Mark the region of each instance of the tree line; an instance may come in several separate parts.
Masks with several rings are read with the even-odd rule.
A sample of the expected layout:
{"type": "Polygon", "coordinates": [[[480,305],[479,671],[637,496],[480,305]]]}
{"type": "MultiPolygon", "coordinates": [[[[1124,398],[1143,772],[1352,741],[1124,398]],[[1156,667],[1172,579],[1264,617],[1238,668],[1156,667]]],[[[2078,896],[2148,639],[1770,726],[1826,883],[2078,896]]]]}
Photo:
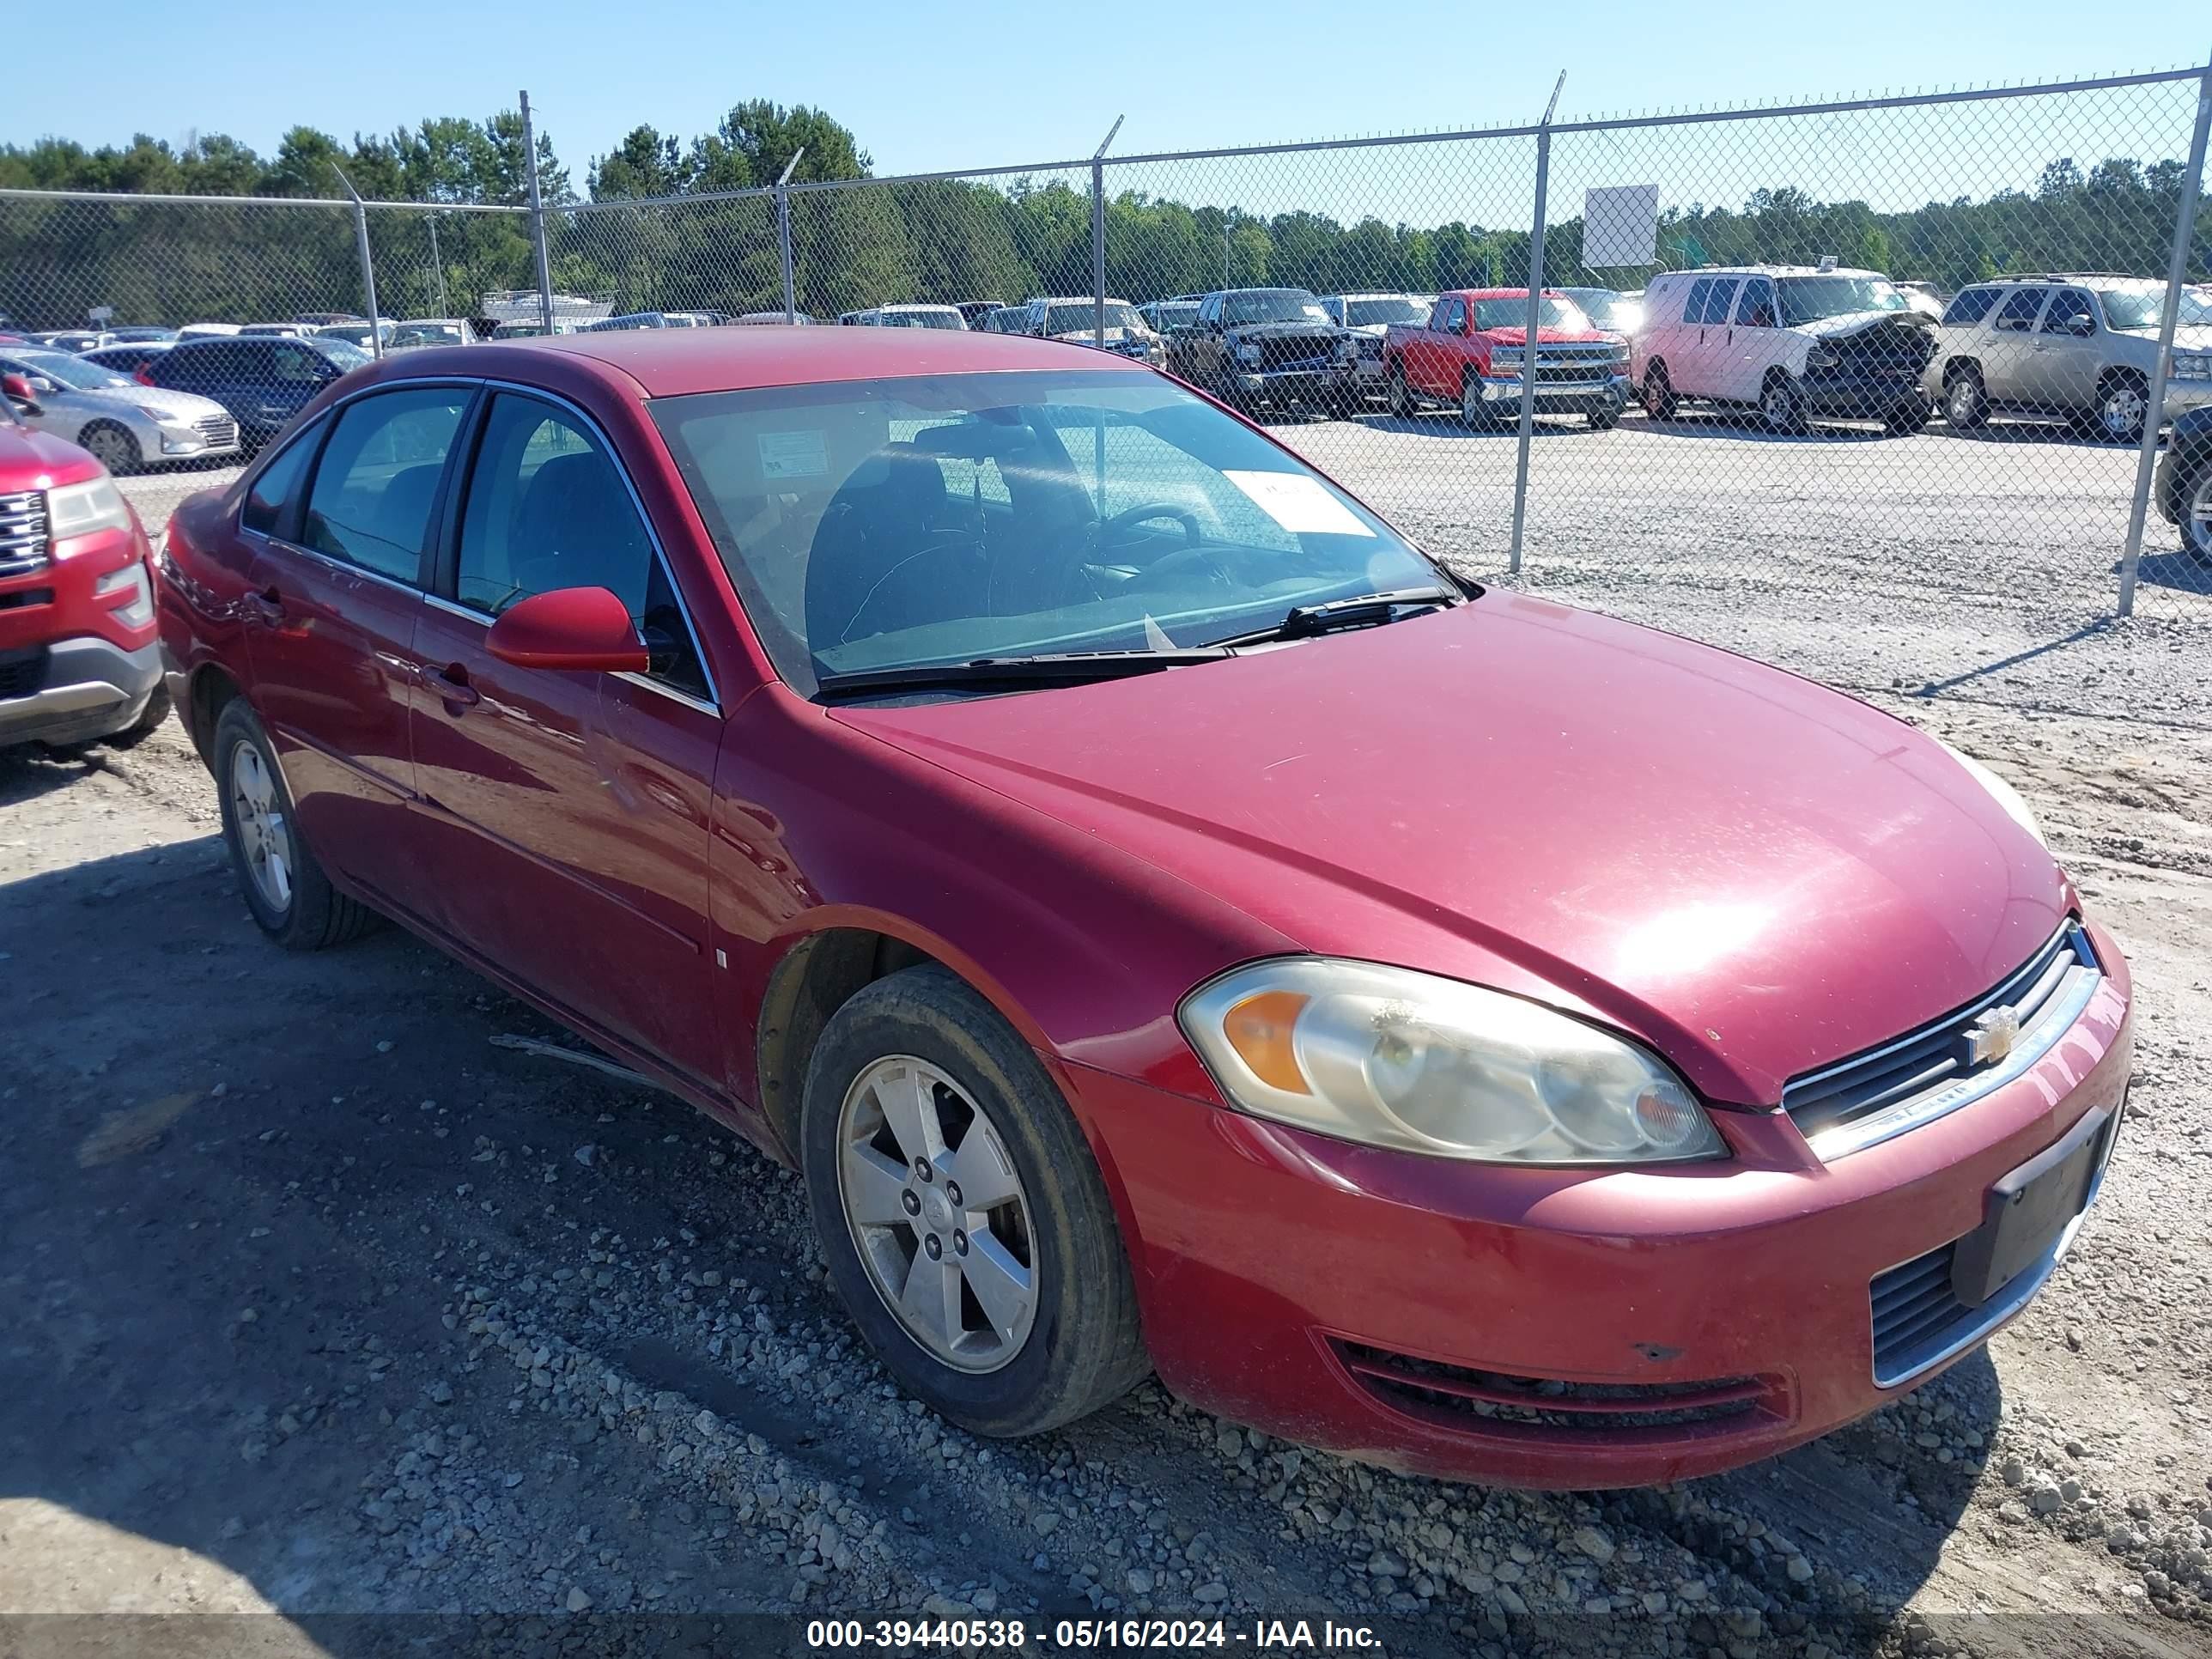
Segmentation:
{"type": "MultiPolygon", "coordinates": [[[[520,207],[527,198],[521,120],[512,110],[478,121],[448,117],[349,141],[295,126],[268,157],[222,135],[91,149],[61,138],[0,147],[0,186],[104,192],[115,201],[46,203],[0,197],[0,310],[26,326],[67,326],[105,304],[123,321],[258,320],[365,306],[349,209],[305,204],[353,191],[377,204],[367,215],[380,309],[388,315],[471,314],[486,292],[535,285],[526,217],[471,209],[520,207]],[[295,205],[159,204],[149,194],[282,199],[295,205]]],[[[684,141],[642,125],[586,167],[580,191],[547,134],[536,138],[555,287],[610,301],[616,309],[769,310],[782,302],[775,203],[727,195],[773,184],[796,157],[793,182],[812,186],[870,179],[873,162],[850,130],[821,110],[756,100],[735,106],[714,130],[684,141]]],[[[1578,216],[1547,228],[1548,281],[1638,288],[1654,270],[1712,263],[1839,261],[1952,288],[2008,270],[2079,269],[2163,274],[2184,174],[2179,161],[2056,158],[2029,188],[1880,212],[1861,201],[1826,202],[1786,184],[1757,191],[1741,206],[1673,204],[1662,212],[1656,264],[1632,270],[1585,268],[1578,216]]],[[[791,199],[798,303],[817,316],[878,303],[1087,294],[1091,282],[1089,179],[1082,173],[1004,181],[948,180],[798,191],[791,199]]],[[[1425,227],[1297,210],[1266,213],[1124,189],[1106,204],[1108,289],[1133,301],[1240,284],[1409,291],[1526,283],[1528,231],[1460,220],[1425,227]]],[[[2201,217],[2192,272],[2212,270],[2212,214],[2201,217]]]]}

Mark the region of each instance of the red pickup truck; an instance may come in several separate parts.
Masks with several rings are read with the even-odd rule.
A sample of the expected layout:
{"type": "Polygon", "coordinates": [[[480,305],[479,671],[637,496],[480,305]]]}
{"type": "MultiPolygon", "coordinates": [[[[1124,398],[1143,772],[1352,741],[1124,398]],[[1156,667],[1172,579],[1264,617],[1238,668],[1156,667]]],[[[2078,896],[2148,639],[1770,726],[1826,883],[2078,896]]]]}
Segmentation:
{"type": "MultiPolygon", "coordinates": [[[[1392,413],[1404,418],[1429,403],[1455,404],[1469,428],[1494,428],[1518,421],[1529,295],[1526,288],[1457,290],[1440,294],[1425,325],[1390,324],[1385,334],[1383,370],[1392,413]]],[[[1617,337],[1601,331],[1565,296],[1547,289],[1540,297],[1535,368],[1535,413],[1583,415],[1595,429],[1614,426],[1630,396],[1626,345],[1617,337]]]]}
{"type": "Polygon", "coordinates": [[[37,412],[30,386],[21,377],[7,376],[0,386],[0,748],[35,740],[52,747],[131,744],[157,726],[170,708],[159,655],[148,538],[138,519],[99,461],[79,447],[21,425],[16,411],[37,412]]]}

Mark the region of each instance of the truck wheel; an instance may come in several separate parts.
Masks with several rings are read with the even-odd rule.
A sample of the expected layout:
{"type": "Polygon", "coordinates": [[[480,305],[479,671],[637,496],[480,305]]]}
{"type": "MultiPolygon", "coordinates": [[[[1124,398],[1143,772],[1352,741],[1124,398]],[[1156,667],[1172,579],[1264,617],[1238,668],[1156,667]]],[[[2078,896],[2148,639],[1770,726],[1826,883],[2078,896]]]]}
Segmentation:
{"type": "Polygon", "coordinates": [[[2133,371],[2110,371],[2100,385],[2096,426],[2100,435],[2112,442],[2133,445],[2141,441],[2148,410],[2148,390],[2142,378],[2133,371]]]}
{"type": "Polygon", "coordinates": [[[213,770],[217,785],[225,841],[252,915],[264,933],[288,950],[312,951],[346,942],[371,928],[378,919],[373,911],[334,890],[297,831],[293,804],[265,733],[243,696],[226,703],[216,726],[213,744],[213,770]]]}
{"type": "Polygon", "coordinates": [[[976,992],[943,967],[930,963],[873,981],[843,1004],[823,1028],[806,1071],[799,1138],[805,1186],[833,1287],[866,1340],[905,1389],[969,1431],[1001,1437],[1035,1434],[1072,1422],[1115,1401],[1148,1372],[1132,1276],[1106,1188],[1073,1115],[1027,1044],[976,992]]]}
{"type": "Polygon", "coordinates": [[[1409,419],[1416,413],[1416,405],[1405,377],[1403,363],[1399,362],[1392,364],[1388,374],[1388,406],[1390,413],[1395,419],[1409,419]]]}
{"type": "Polygon", "coordinates": [[[1619,422],[1622,411],[1622,405],[1608,398],[1591,404],[1586,410],[1586,419],[1592,430],[1603,431],[1611,429],[1619,422]]]}
{"type": "Polygon", "coordinates": [[[1463,424],[1473,431],[1496,431],[1503,423],[1500,409],[1487,403],[1482,398],[1480,378],[1468,370],[1463,370],[1461,398],[1461,412],[1463,424]]]}
{"type": "Polygon", "coordinates": [[[1955,430],[1972,431],[1984,425],[1989,416],[1989,406],[1981,372],[1969,362],[1954,367],[1946,373],[1944,409],[1946,423],[1955,430]]]}
{"type": "Polygon", "coordinates": [[[1768,430],[1780,434],[1800,435],[1809,429],[1800,393],[1786,372],[1779,371],[1771,375],[1762,392],[1759,410],[1768,430]]]}
{"type": "Polygon", "coordinates": [[[1678,401],[1673,391],[1664,360],[1655,360],[1648,365],[1642,386],[1642,402],[1647,416],[1655,421],[1672,421],[1677,414],[1678,401]]]}
{"type": "Polygon", "coordinates": [[[2183,484],[2179,493],[2180,510],[2179,525],[2182,550],[2197,563],[2212,568],[2212,459],[2201,460],[2194,477],[2183,484]]]}

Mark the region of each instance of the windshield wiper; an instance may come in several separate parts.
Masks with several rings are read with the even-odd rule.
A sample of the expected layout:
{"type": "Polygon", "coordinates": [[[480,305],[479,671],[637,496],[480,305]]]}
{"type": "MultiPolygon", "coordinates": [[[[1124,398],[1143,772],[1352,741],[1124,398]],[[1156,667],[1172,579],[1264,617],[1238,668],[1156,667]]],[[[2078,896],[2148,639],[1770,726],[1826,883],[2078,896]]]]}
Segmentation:
{"type": "Polygon", "coordinates": [[[936,689],[1074,684],[1120,678],[1224,659],[1234,653],[1224,645],[1164,650],[1109,650],[1047,653],[1014,657],[983,657],[957,663],[909,665],[823,675],[817,679],[819,696],[831,700],[877,693],[936,689]]]}
{"type": "Polygon", "coordinates": [[[1207,642],[1212,647],[1231,648],[1261,643],[1311,637],[1340,629],[1376,625],[1393,621],[1401,609],[1413,606],[1436,609],[1461,602],[1464,596],[1436,587],[1413,587],[1292,607],[1276,625],[1207,642]]]}

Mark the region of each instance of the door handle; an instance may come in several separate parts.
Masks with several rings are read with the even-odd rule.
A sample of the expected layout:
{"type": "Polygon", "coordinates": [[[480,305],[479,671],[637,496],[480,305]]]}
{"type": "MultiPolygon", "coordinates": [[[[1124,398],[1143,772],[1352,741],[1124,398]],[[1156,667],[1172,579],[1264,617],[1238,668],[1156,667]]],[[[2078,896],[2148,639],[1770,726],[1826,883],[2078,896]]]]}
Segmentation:
{"type": "Polygon", "coordinates": [[[459,663],[453,663],[426,677],[427,682],[450,713],[457,714],[482,702],[482,696],[469,682],[466,668],[459,663]]]}
{"type": "Polygon", "coordinates": [[[257,592],[249,591],[240,601],[240,608],[246,620],[270,627],[280,625],[283,617],[283,609],[278,592],[274,586],[257,592]]]}

